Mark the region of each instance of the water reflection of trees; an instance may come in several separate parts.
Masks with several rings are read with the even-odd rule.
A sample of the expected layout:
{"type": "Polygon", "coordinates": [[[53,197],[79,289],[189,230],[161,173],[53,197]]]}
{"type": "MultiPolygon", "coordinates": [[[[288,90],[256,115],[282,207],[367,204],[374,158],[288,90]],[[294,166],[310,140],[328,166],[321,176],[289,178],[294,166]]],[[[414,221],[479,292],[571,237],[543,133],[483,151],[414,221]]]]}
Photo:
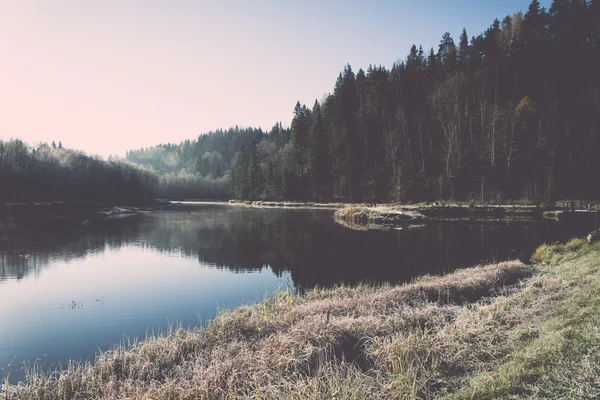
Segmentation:
{"type": "Polygon", "coordinates": [[[419,230],[358,232],[346,229],[334,223],[331,211],[313,211],[218,207],[190,213],[168,213],[156,218],[152,223],[152,229],[144,229],[141,236],[144,242],[160,251],[177,252],[217,267],[239,272],[259,269],[269,265],[276,274],[289,270],[295,283],[299,286],[329,285],[340,282],[353,283],[361,282],[406,281],[424,273],[437,273],[475,264],[482,261],[499,260],[518,257],[527,258],[530,251],[541,242],[568,238],[572,231],[563,225],[559,230],[555,224],[529,225],[511,223],[487,224],[456,223],[436,224],[419,230]]]}
{"type": "Polygon", "coordinates": [[[44,268],[54,262],[59,261],[63,262],[83,258],[92,254],[101,253],[108,247],[120,247],[133,241],[139,234],[140,218],[134,218],[115,225],[99,229],[72,231],[57,231],[33,228],[24,234],[24,230],[0,238],[0,281],[6,279],[21,279],[30,274],[38,274],[44,268]]]}
{"type": "Polygon", "coordinates": [[[65,260],[84,257],[92,252],[102,252],[107,246],[114,247],[132,245],[166,254],[175,254],[194,259],[213,267],[238,272],[256,271],[269,266],[277,274],[290,270],[295,284],[300,288],[344,282],[353,284],[358,282],[405,281],[426,273],[437,273],[474,264],[483,260],[501,260],[525,255],[540,242],[563,239],[573,234],[572,230],[554,225],[492,224],[474,224],[464,223],[440,224],[413,231],[391,231],[355,232],[334,224],[331,211],[318,211],[240,208],[219,206],[205,207],[193,211],[157,213],[131,221],[117,229],[82,235],[29,237],[0,242],[0,280],[9,277],[18,279],[30,273],[35,273],[56,259],[65,260]]]}

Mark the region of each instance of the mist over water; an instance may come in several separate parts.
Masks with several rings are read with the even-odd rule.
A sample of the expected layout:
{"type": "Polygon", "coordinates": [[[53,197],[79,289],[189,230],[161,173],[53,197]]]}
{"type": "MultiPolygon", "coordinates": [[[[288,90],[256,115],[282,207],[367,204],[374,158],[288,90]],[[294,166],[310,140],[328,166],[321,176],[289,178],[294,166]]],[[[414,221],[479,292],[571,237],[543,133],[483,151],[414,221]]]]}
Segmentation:
{"type": "Polygon", "coordinates": [[[491,262],[520,257],[525,259],[538,244],[584,235],[587,226],[571,226],[557,222],[433,223],[419,230],[353,231],[336,224],[331,210],[261,209],[212,204],[187,207],[186,211],[165,211],[148,213],[106,230],[61,234],[43,230],[2,237],[0,241],[0,378],[7,376],[12,383],[24,378],[25,368],[35,363],[43,370],[67,365],[68,360],[92,360],[96,354],[117,344],[166,330],[177,323],[189,328],[214,317],[218,310],[258,301],[266,294],[289,284],[299,292],[313,287],[364,282],[405,282],[425,273],[437,274],[483,262],[491,262]]]}

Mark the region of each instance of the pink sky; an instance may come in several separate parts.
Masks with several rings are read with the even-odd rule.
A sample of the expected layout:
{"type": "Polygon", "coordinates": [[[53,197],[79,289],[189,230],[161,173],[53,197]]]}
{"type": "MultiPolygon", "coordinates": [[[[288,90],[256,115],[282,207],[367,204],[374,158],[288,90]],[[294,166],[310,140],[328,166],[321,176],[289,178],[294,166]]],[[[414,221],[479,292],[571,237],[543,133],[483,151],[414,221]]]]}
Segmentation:
{"type": "MultiPolygon", "coordinates": [[[[270,127],[281,118],[288,125],[295,102],[305,90],[303,81],[285,74],[286,63],[294,60],[288,49],[293,45],[282,39],[268,40],[262,31],[236,30],[234,15],[228,22],[223,8],[212,8],[209,14],[192,10],[189,16],[181,7],[158,5],[127,2],[73,1],[31,2],[20,0],[3,2],[0,6],[0,25],[3,31],[0,41],[2,60],[0,64],[0,138],[20,137],[31,144],[41,141],[61,140],[66,146],[105,156],[141,146],[196,137],[201,132],[234,125],[270,127]]],[[[335,77],[335,71],[329,71],[329,77],[321,86],[323,92],[335,77]]]]}
{"type": "MultiPolygon", "coordinates": [[[[444,30],[451,29],[456,38],[463,26],[474,20],[466,13],[463,19],[451,18],[444,29],[439,21],[448,17],[442,8],[422,9],[412,1],[330,1],[240,0],[236,1],[148,0],[0,0],[0,111],[0,139],[18,137],[29,143],[62,141],[65,146],[104,156],[112,154],[124,155],[127,149],[194,138],[200,133],[236,125],[270,128],[277,120],[288,126],[296,100],[310,105],[332,89],[337,75],[348,61],[357,70],[371,63],[389,66],[406,55],[412,43],[422,43],[426,46],[437,45],[444,30]],[[426,17],[432,21],[429,26],[420,23],[426,17]]],[[[472,31],[479,34],[491,22],[498,10],[491,10],[472,31]]],[[[465,4],[464,13],[474,8],[465,4]]]]}

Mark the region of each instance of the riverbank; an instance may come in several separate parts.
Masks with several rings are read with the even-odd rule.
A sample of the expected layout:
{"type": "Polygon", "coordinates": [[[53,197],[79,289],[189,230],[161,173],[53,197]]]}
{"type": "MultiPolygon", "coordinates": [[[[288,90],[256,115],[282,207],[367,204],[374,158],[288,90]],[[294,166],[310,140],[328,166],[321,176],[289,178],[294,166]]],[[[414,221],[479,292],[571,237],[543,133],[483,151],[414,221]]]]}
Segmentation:
{"type": "MultiPolygon", "coordinates": [[[[563,220],[568,214],[555,208],[529,205],[469,205],[458,203],[425,203],[404,205],[392,204],[382,204],[374,206],[368,204],[301,202],[247,201],[230,200],[229,202],[192,201],[173,202],[159,200],[133,205],[117,205],[94,202],[8,203],[0,204],[0,234],[37,229],[44,230],[77,231],[101,228],[117,224],[128,218],[136,217],[146,212],[157,211],[189,211],[199,204],[206,205],[224,205],[264,208],[313,209],[328,209],[335,210],[335,221],[347,228],[355,230],[373,230],[395,228],[420,228],[430,221],[469,221],[497,223],[506,221],[515,222],[529,222],[542,219],[563,220]]],[[[587,217],[582,214],[568,213],[569,216],[587,217]]]]}
{"type": "Polygon", "coordinates": [[[428,221],[459,221],[498,222],[503,221],[526,222],[545,218],[558,220],[558,216],[562,217],[562,212],[555,207],[532,205],[509,204],[505,205],[487,205],[437,202],[431,203],[405,204],[388,204],[372,205],[365,203],[345,203],[341,202],[331,203],[297,202],[247,201],[230,200],[228,204],[241,206],[266,208],[312,208],[319,209],[326,208],[336,210],[335,217],[337,222],[351,229],[358,230],[363,230],[393,228],[414,228],[422,226],[428,221]]]}
{"type": "Polygon", "coordinates": [[[353,398],[476,398],[521,398],[531,396],[550,398],[590,398],[600,393],[597,377],[600,372],[600,313],[597,307],[600,301],[600,245],[588,246],[583,239],[571,241],[564,245],[542,246],[534,255],[535,265],[527,265],[514,261],[465,269],[440,277],[424,277],[411,284],[395,286],[316,289],[301,296],[293,296],[286,288],[257,305],[245,306],[222,314],[207,326],[190,331],[176,330],[165,336],[149,338],[128,348],[120,347],[99,356],[93,365],[72,364],[65,372],[48,376],[31,372],[27,382],[5,388],[6,399],[82,399],[115,398],[150,399],[193,398],[221,399],[232,398],[290,399],[353,398]]]}
{"type": "Polygon", "coordinates": [[[136,217],[145,212],[167,209],[171,203],[162,201],[152,201],[135,204],[109,204],[91,201],[82,201],[78,202],[38,202],[16,203],[0,203],[0,233],[8,234],[36,231],[63,232],[99,229],[122,222],[130,218],[136,217]]]}

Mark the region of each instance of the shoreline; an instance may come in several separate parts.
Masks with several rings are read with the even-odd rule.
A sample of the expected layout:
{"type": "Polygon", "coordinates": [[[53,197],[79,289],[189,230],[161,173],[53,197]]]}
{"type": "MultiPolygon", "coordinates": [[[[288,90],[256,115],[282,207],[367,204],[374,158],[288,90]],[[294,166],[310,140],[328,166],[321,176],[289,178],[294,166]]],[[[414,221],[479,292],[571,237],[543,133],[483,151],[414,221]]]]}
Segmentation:
{"type": "Polygon", "coordinates": [[[231,205],[244,206],[262,208],[294,208],[317,209],[338,209],[347,205],[349,203],[337,202],[328,203],[316,202],[285,201],[248,201],[230,200],[227,202],[231,205]]]}
{"type": "Polygon", "coordinates": [[[454,203],[450,204],[440,203],[398,204],[383,203],[378,205],[370,205],[366,203],[346,203],[340,202],[332,203],[291,202],[243,201],[229,200],[230,205],[261,208],[292,208],[315,209],[330,209],[335,210],[335,221],[348,228],[355,230],[378,230],[390,228],[397,229],[413,229],[422,227],[429,222],[457,222],[461,221],[484,222],[502,222],[506,221],[525,222],[544,220],[562,220],[563,212],[557,207],[551,207],[532,205],[486,205],[454,203]]]}
{"type": "MultiPolygon", "coordinates": [[[[409,284],[397,285],[318,288],[301,295],[293,295],[286,288],[256,305],[243,306],[222,313],[208,325],[191,330],[177,329],[165,336],[151,337],[128,348],[121,346],[100,355],[93,364],[72,363],[66,371],[49,375],[32,371],[26,382],[4,388],[7,399],[33,398],[61,399],[134,398],[334,398],[393,398],[401,394],[408,398],[519,398],[537,393],[556,394],[557,399],[569,391],[570,381],[559,376],[579,376],[578,381],[594,382],[600,369],[600,355],[584,345],[600,338],[597,287],[600,282],[600,244],[589,246],[582,238],[563,244],[540,246],[533,257],[535,264],[526,265],[516,261],[467,268],[439,277],[423,277],[409,284]],[[597,357],[599,363],[589,366],[589,356],[597,357]]],[[[584,392],[581,399],[593,392],[584,392]]]]}
{"type": "Polygon", "coordinates": [[[159,199],[135,204],[108,204],[92,201],[66,202],[43,202],[9,203],[0,204],[0,233],[7,233],[39,226],[45,229],[78,230],[104,226],[119,220],[136,217],[148,212],[171,211],[189,211],[188,207],[198,205],[225,205],[237,207],[321,210],[333,210],[336,222],[348,229],[357,230],[418,229],[430,222],[456,222],[465,221],[486,223],[549,221],[561,221],[567,218],[586,217],[583,213],[566,213],[557,207],[551,207],[527,205],[469,205],[457,203],[383,204],[375,206],[364,203],[345,203],[341,202],[329,203],[310,202],[242,201],[235,200],[223,201],[201,200],[162,200],[159,199]]]}
{"type": "Polygon", "coordinates": [[[33,230],[43,232],[74,232],[98,229],[119,224],[148,212],[165,209],[169,206],[168,202],[157,200],[133,204],[117,203],[104,203],[93,201],[61,202],[36,202],[6,203],[0,204],[0,234],[28,233],[33,230]]]}
{"type": "Polygon", "coordinates": [[[402,204],[383,203],[378,205],[370,205],[366,203],[353,203],[337,202],[329,203],[286,201],[251,201],[229,200],[228,202],[200,201],[183,201],[178,203],[201,204],[228,204],[234,206],[258,208],[307,209],[329,209],[335,211],[334,217],[336,222],[349,229],[362,231],[367,230],[406,229],[416,229],[424,226],[429,222],[456,222],[465,221],[485,223],[499,223],[503,222],[524,223],[546,220],[551,221],[561,221],[570,213],[566,213],[558,206],[523,205],[511,204],[472,204],[436,202],[432,203],[402,204]]]}

